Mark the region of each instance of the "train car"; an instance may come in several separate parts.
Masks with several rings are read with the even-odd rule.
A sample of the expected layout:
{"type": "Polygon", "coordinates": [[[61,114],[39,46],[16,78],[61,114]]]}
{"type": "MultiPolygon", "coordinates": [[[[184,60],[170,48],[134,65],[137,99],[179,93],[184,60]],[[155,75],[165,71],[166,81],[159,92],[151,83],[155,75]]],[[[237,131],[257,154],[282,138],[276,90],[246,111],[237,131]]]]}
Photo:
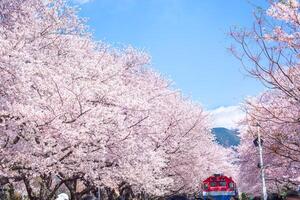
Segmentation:
{"type": "Polygon", "coordinates": [[[203,199],[222,200],[238,199],[238,193],[237,189],[236,184],[231,177],[224,176],[223,174],[213,174],[215,175],[209,177],[203,181],[202,190],[203,188],[203,199]]]}

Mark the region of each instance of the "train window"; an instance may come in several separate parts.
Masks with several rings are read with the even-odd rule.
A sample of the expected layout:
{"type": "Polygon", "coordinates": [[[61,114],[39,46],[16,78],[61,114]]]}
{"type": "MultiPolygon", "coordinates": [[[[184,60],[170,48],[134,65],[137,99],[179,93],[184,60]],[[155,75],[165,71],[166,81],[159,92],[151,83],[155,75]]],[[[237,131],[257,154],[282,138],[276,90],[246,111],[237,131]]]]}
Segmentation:
{"type": "Polygon", "coordinates": [[[216,182],[211,182],[210,185],[211,187],[215,187],[217,185],[216,182]]]}
{"type": "Polygon", "coordinates": [[[204,190],[208,189],[208,185],[205,183],[203,186],[203,188],[204,190]]]}
{"type": "Polygon", "coordinates": [[[224,181],[222,181],[218,183],[220,184],[218,185],[222,186],[226,186],[226,182],[224,181]]]}
{"type": "Polygon", "coordinates": [[[234,185],[231,181],[231,183],[229,183],[229,187],[232,188],[234,187],[234,185]]]}

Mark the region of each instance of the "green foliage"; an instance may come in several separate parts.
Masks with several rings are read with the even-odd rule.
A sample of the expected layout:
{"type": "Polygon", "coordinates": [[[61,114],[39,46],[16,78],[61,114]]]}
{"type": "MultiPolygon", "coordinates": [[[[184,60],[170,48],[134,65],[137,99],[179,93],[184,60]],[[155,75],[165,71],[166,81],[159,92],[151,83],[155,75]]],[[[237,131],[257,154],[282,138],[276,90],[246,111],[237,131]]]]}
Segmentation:
{"type": "Polygon", "coordinates": [[[20,194],[16,193],[15,193],[11,196],[10,196],[9,200],[22,200],[22,196],[20,194]]]}
{"type": "Polygon", "coordinates": [[[11,185],[7,185],[4,187],[4,191],[6,191],[0,195],[0,200],[28,200],[23,198],[22,199],[22,195],[14,190],[13,186],[11,185]]]}
{"type": "Polygon", "coordinates": [[[250,200],[250,198],[248,194],[246,193],[242,193],[240,196],[240,200],[250,200]]]}

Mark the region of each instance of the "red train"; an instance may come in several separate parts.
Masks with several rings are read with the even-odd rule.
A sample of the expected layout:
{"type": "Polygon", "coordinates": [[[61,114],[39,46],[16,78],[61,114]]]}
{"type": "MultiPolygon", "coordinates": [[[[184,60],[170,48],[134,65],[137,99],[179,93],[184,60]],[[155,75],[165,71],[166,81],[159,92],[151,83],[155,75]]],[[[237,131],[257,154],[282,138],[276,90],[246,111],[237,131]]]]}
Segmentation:
{"type": "Polygon", "coordinates": [[[203,188],[203,198],[206,199],[221,200],[238,199],[238,193],[237,189],[236,184],[231,177],[228,177],[221,174],[213,174],[215,175],[209,177],[203,181],[202,190],[203,188]]]}

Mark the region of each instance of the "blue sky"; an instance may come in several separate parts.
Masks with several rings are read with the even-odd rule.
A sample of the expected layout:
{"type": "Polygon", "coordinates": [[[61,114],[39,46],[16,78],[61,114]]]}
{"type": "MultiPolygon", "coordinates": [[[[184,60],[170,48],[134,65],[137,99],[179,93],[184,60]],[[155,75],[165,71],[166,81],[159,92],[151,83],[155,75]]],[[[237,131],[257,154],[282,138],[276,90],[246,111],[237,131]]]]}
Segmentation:
{"type": "Polygon", "coordinates": [[[158,0],[74,0],[82,3],[79,5],[81,8],[80,15],[88,18],[88,23],[93,32],[96,40],[102,40],[116,46],[131,45],[137,48],[145,50],[151,55],[153,67],[170,79],[174,80],[176,89],[177,87],[186,95],[199,102],[208,110],[235,106],[241,103],[245,97],[257,94],[264,89],[260,83],[247,76],[240,64],[230,53],[227,49],[233,42],[228,35],[229,29],[234,26],[251,27],[253,20],[253,12],[254,8],[252,4],[260,5],[264,2],[260,0],[251,0],[251,4],[246,0],[158,0]]]}

